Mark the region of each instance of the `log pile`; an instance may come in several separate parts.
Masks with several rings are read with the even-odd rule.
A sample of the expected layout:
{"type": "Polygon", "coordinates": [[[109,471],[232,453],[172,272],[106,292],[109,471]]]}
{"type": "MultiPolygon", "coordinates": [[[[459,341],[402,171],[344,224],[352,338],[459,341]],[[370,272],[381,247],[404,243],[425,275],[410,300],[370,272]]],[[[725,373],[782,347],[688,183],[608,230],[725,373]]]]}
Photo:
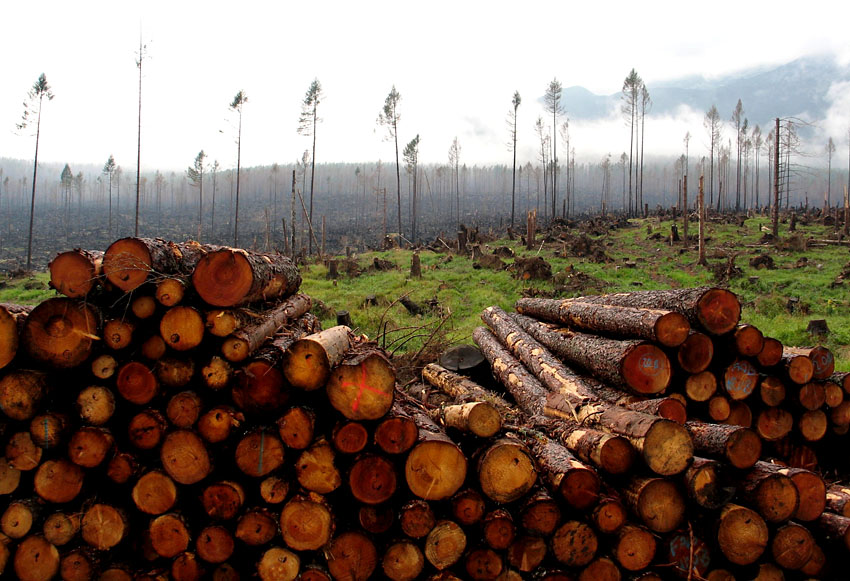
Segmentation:
{"type": "Polygon", "coordinates": [[[0,439],[0,572],[19,579],[297,579],[514,579],[577,580],[699,578],[825,577],[837,572],[850,546],[850,487],[824,482],[812,462],[831,459],[815,442],[840,437],[850,423],[849,377],[832,373],[828,350],[786,348],[739,323],[740,310],[735,295],[712,288],[651,297],[638,293],[553,302],[521,300],[514,314],[490,307],[474,336],[500,385],[474,382],[432,363],[422,371],[428,390],[398,389],[392,364],[376,345],[342,325],[321,331],[294,266],[284,257],[218,247],[133,238],[119,240],[104,252],[63,252],[51,265],[52,285],[63,294],[31,309],[0,305],[0,439]]]}
{"type": "MultiPolygon", "coordinates": [[[[541,480],[560,512],[548,534],[541,534],[540,567],[564,571],[561,578],[722,579],[842,578],[850,551],[850,488],[826,478],[848,470],[841,446],[848,431],[850,374],[835,373],[832,354],[825,348],[791,348],[740,322],[740,306],[734,294],[720,289],[701,288],[665,291],[647,291],[559,300],[520,298],[513,314],[491,306],[481,316],[486,325],[475,330],[474,339],[491,365],[494,376],[509,395],[467,387],[462,402],[515,402],[513,424],[524,426],[519,434],[535,459],[541,480]],[[567,496],[569,476],[577,469],[596,475],[596,491],[585,488],[581,507],[567,496]],[[578,563],[558,557],[559,526],[572,522],[571,540],[582,545],[584,560],[578,563]],[[559,447],[562,464],[555,478],[547,447],[559,447]],[[604,574],[589,566],[604,563],[612,565],[604,574]]],[[[503,507],[516,522],[527,499],[503,507]]],[[[426,369],[426,378],[440,386],[434,371],[426,369]]],[[[452,398],[462,395],[441,386],[452,398]]],[[[444,408],[457,402],[439,401],[444,408]]]]}

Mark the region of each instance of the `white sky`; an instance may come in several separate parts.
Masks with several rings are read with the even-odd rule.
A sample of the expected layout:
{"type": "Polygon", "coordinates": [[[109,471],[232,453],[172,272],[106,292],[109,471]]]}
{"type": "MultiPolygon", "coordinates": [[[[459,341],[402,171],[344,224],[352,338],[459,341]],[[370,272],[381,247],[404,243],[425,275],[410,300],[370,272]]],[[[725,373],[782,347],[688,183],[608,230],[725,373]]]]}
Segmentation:
{"type": "MultiPolygon", "coordinates": [[[[48,1],[3,3],[1,41],[3,89],[0,93],[0,157],[32,159],[34,138],[15,134],[26,92],[44,71],[57,97],[44,109],[40,161],[103,164],[111,153],[126,171],[135,167],[138,73],[134,63],[141,28],[150,58],[144,62],[142,117],[142,170],[186,169],[201,148],[225,167],[235,166],[234,130],[228,119],[228,105],[240,88],[250,98],[244,109],[242,161],[247,166],[294,162],[309,145],[309,139],[295,133],[302,98],[314,76],[321,82],[326,97],[320,106],[317,162],[391,160],[395,153],[374,122],[393,83],[401,94],[400,148],[419,132],[421,162],[445,162],[453,136],[459,136],[462,163],[510,163],[505,118],[514,89],[521,91],[519,161],[534,160],[533,122],[542,111],[538,99],[554,76],[566,87],[580,85],[602,95],[620,91],[624,77],[634,66],[652,91],[652,83],[693,74],[715,76],[759,65],[782,63],[807,54],[830,52],[846,63],[850,53],[845,27],[850,10],[834,0],[786,1],[642,2],[500,1],[389,1],[219,2],[134,2],[48,1]]],[[[652,120],[666,130],[647,128],[647,152],[677,154],[688,129],[694,136],[691,152],[702,143],[702,112],[684,113],[679,119],[652,120]]],[[[619,117],[607,124],[573,125],[573,142],[579,155],[596,156],[610,150],[615,158],[628,142],[628,133],[619,117]]],[[[848,124],[840,112],[835,125],[848,124]]]]}

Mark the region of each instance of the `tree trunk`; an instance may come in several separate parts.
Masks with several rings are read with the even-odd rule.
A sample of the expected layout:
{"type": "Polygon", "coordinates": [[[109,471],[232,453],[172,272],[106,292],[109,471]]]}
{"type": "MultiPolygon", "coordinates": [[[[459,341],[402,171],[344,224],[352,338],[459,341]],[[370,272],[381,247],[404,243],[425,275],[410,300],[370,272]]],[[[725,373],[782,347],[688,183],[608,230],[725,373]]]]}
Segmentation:
{"type": "Polygon", "coordinates": [[[740,304],[736,296],[728,290],[706,287],[648,291],[637,291],[625,293],[581,297],[577,300],[599,304],[669,310],[681,313],[687,317],[692,326],[704,329],[714,335],[721,335],[734,329],[740,318],[740,304]]]}
{"type": "Polygon", "coordinates": [[[228,361],[235,362],[243,361],[259,348],[265,341],[276,333],[284,326],[306,313],[312,308],[312,301],[309,296],[302,294],[297,294],[290,297],[271,310],[260,313],[254,321],[230,333],[222,345],[222,353],[228,361]]]}
{"type": "Polygon", "coordinates": [[[762,448],[760,438],[751,429],[730,425],[705,423],[691,420],[686,422],[685,426],[693,440],[694,449],[700,453],[725,458],[734,468],[745,469],[752,467],[760,457],[762,448]]]}
{"type": "Polygon", "coordinates": [[[192,282],[195,289],[203,300],[212,306],[225,307],[237,306],[260,300],[268,300],[279,297],[284,298],[296,293],[301,283],[301,277],[294,263],[287,257],[277,254],[266,254],[235,248],[220,247],[205,254],[198,262],[192,274],[192,282]]]}
{"type": "MultiPolygon", "coordinates": [[[[579,366],[601,380],[618,387],[623,387],[642,395],[657,394],[668,387],[672,374],[671,365],[665,353],[658,346],[639,340],[616,340],[583,333],[576,333],[564,328],[552,327],[525,316],[511,314],[511,319],[526,332],[545,346],[562,360],[579,366]]],[[[482,316],[487,324],[496,323],[490,312],[494,307],[489,307],[482,316]]]]}
{"type": "Polygon", "coordinates": [[[609,334],[626,338],[636,338],[658,342],[667,347],[677,347],[687,339],[690,325],[684,316],[676,312],[642,308],[621,307],[580,302],[572,299],[556,299],[522,298],[516,302],[516,311],[523,315],[556,323],[561,323],[571,328],[597,334],[609,334]]]}

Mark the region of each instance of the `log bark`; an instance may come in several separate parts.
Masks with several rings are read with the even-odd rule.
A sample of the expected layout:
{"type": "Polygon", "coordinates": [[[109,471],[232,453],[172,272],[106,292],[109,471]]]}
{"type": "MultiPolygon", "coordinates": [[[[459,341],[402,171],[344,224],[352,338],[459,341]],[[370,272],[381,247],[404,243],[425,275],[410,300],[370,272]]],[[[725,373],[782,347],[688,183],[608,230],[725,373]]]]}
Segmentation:
{"type": "Polygon", "coordinates": [[[800,356],[808,357],[811,361],[813,366],[812,379],[817,380],[825,380],[832,376],[835,370],[835,362],[833,354],[827,347],[821,346],[811,348],[797,347],[785,347],[783,351],[783,357],[800,356]]]}
{"type": "Polygon", "coordinates": [[[222,353],[229,362],[239,362],[245,360],[253,353],[270,337],[283,327],[309,311],[312,306],[312,301],[309,296],[302,294],[295,294],[273,308],[263,312],[259,318],[229,334],[222,345],[222,353]]]}
{"type": "Polygon", "coordinates": [[[809,382],[813,378],[814,370],[814,365],[811,359],[807,355],[794,352],[791,348],[784,347],[781,362],[789,379],[794,383],[798,385],[803,385],[809,382]]]}
{"type": "Polygon", "coordinates": [[[502,419],[497,408],[488,402],[480,401],[456,405],[444,406],[432,412],[434,419],[439,421],[447,427],[477,436],[481,438],[489,438],[499,432],[502,426],[502,419]]]}
{"type": "Polygon", "coordinates": [[[762,446],[760,438],[751,430],[747,428],[722,424],[713,424],[694,421],[688,421],[685,426],[693,440],[694,449],[699,453],[723,458],[736,468],[741,469],[751,468],[758,460],[761,455],[762,446]]]}
{"type": "Polygon", "coordinates": [[[765,462],[757,462],[753,467],[741,480],[741,491],[752,507],[769,523],[779,523],[787,521],[795,514],[799,506],[799,495],[795,486],[789,477],[782,473],[765,468],[765,462]]]}
{"type": "Polygon", "coordinates": [[[103,251],[97,251],[78,249],[59,253],[49,264],[48,268],[50,273],[50,287],[70,298],[85,298],[97,284],[102,273],[102,263],[104,255],[103,251]]]}
{"type": "Polygon", "coordinates": [[[688,317],[692,326],[699,326],[714,335],[722,335],[734,329],[739,321],[741,308],[737,297],[731,292],[723,289],[706,287],[633,292],[581,297],[577,300],[599,304],[668,310],[678,312],[688,317]]]}
{"type": "Polygon", "coordinates": [[[521,314],[538,319],[565,325],[570,328],[595,334],[610,335],[626,339],[636,338],[659,343],[667,347],[677,347],[686,339],[690,330],[690,324],[684,316],[677,312],[645,308],[622,307],[609,305],[588,303],[570,299],[555,299],[523,298],[516,302],[516,310],[521,314]]]}
{"type": "Polygon", "coordinates": [[[830,513],[825,511],[813,524],[819,530],[835,541],[846,550],[850,550],[850,518],[830,513]]]}
{"type": "Polygon", "coordinates": [[[290,296],[296,292],[301,283],[301,277],[293,262],[288,258],[279,254],[266,254],[240,249],[221,247],[206,254],[199,260],[192,274],[192,283],[199,296],[209,305],[221,307],[237,306],[261,300],[268,300],[290,296]]]}
{"type": "Polygon", "coordinates": [[[283,373],[289,383],[294,387],[308,391],[319,389],[327,383],[333,368],[339,365],[346,353],[351,347],[353,337],[349,328],[344,326],[337,326],[295,341],[287,351],[282,362],[283,373]]]}
{"type": "Polygon", "coordinates": [[[432,363],[423,367],[422,376],[426,381],[454,399],[456,403],[485,402],[492,405],[500,415],[510,420],[516,419],[515,408],[510,403],[466,377],[451,371],[439,365],[432,363]]]}
{"type": "Polygon", "coordinates": [[[490,320],[500,340],[505,342],[512,353],[527,366],[551,392],[544,407],[544,413],[556,417],[576,420],[576,423],[585,423],[628,438],[654,472],[664,475],[675,474],[685,469],[691,458],[693,449],[689,437],[682,427],[671,421],[597,401],[588,380],[573,373],[509,319],[503,312],[490,306],[482,316],[490,320]]]}
{"type": "Polygon", "coordinates": [[[840,516],[850,517],[850,488],[840,483],[835,483],[828,486],[826,493],[826,502],[825,509],[840,516]]]}
{"type": "MultiPolygon", "coordinates": [[[[552,327],[521,315],[510,315],[516,324],[560,358],[584,369],[595,377],[612,385],[625,388],[642,395],[649,395],[659,393],[668,387],[672,373],[670,362],[665,353],[653,344],[638,340],[613,340],[583,333],[576,333],[563,328],[552,327]]],[[[488,313],[490,307],[482,316],[488,324],[497,320],[488,313]]]]}
{"type": "Polygon", "coordinates": [[[104,253],[102,271],[109,283],[124,292],[129,292],[137,288],[154,276],[190,273],[201,256],[210,248],[193,243],[177,244],[160,239],[142,238],[123,238],[112,243],[104,253]]]}
{"type": "Polygon", "coordinates": [[[100,326],[99,313],[91,306],[69,298],[59,297],[45,300],[33,309],[27,316],[21,336],[21,341],[29,356],[36,361],[61,369],[76,367],[86,360],[92,352],[94,341],[98,339],[100,326]]]}
{"type": "Polygon", "coordinates": [[[695,457],[693,463],[684,474],[684,483],[687,496],[699,506],[708,510],[717,510],[730,501],[735,494],[736,490],[724,475],[723,464],[714,460],[695,457]]]}
{"type": "Polygon", "coordinates": [[[601,485],[600,479],[596,472],[582,463],[576,458],[562,445],[554,441],[531,438],[529,444],[541,472],[552,488],[557,491],[570,507],[580,510],[587,510],[598,502],[601,485]]]}

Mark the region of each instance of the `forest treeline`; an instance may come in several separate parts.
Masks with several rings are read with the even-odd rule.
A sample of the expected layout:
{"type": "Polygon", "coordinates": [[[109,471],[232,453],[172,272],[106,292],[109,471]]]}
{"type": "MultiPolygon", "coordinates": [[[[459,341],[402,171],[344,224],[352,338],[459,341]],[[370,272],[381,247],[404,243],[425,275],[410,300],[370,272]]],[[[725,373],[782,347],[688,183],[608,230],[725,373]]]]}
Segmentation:
{"type": "Polygon", "coordinates": [[[560,82],[555,78],[547,85],[542,100],[544,112],[534,122],[538,151],[534,160],[517,160],[517,126],[523,98],[515,91],[507,111],[509,164],[467,165],[457,136],[450,145],[445,163],[419,163],[419,133],[406,144],[399,142],[400,94],[393,85],[376,120],[396,154],[387,162],[317,163],[316,147],[322,89],[318,79],[312,82],[303,99],[298,131],[313,142],[297,162],[243,168],[241,156],[242,108],[250,101],[240,89],[228,108],[238,121],[236,167],[224,167],[200,150],[184,171],[140,171],[142,140],[136,160],[116,160],[111,154],[103,166],[37,163],[41,107],[54,96],[43,73],[31,89],[19,129],[36,126],[34,161],[0,159],[0,268],[15,269],[26,256],[26,267],[42,268],[57,249],[83,244],[96,249],[121,236],[154,236],[178,240],[193,238],[205,242],[306,254],[379,245],[389,234],[402,243],[419,243],[447,233],[451,237],[461,224],[483,227],[520,226],[527,211],[536,210],[539,223],[586,214],[642,215],[649,209],[694,206],[700,176],[705,176],[705,200],[710,210],[738,212],[796,205],[824,207],[844,203],[832,189],[845,180],[831,166],[836,147],[831,137],[822,156],[804,153],[800,135],[806,123],[785,117],[766,129],[749,123],[740,98],[727,119],[713,104],[703,121],[709,145],[706,151],[690,151],[691,132],[683,134],[681,155],[673,159],[644,152],[653,98],[634,68],[624,79],[620,110],[629,134],[628,146],[592,162],[577,156],[560,82]],[[825,171],[820,164],[821,156],[828,159],[825,171]]]}

